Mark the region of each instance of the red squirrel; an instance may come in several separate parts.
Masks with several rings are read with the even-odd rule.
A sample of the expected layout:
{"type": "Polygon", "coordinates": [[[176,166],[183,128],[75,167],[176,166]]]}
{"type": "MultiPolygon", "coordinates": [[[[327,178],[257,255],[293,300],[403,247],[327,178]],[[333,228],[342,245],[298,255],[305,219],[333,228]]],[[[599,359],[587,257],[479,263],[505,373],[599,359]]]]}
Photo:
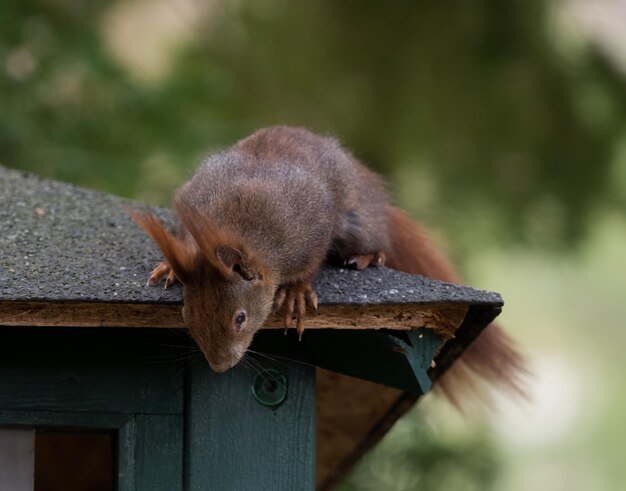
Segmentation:
{"type": "MultiPolygon", "coordinates": [[[[359,162],[333,138],[317,135],[305,129],[286,127],[272,127],[257,131],[228,149],[207,158],[193,177],[177,191],[174,202],[179,222],[176,234],[172,234],[151,214],[132,212],[133,219],[153,238],[166,259],[152,271],[147,284],[155,285],[165,278],[165,287],[177,280],[183,284],[183,319],[214,371],[221,372],[233,367],[244,355],[254,336],[274,309],[282,312],[286,328],[294,320],[301,336],[307,308],[317,311],[317,298],[309,283],[325,260],[339,261],[356,269],[385,265],[398,270],[453,282],[458,281],[447,260],[434,248],[421,228],[402,211],[392,206],[382,179],[359,162]]],[[[473,368],[486,377],[518,389],[518,374],[523,368],[522,360],[502,331],[494,325],[488,327],[461,359],[457,371],[461,377],[473,368]]],[[[444,377],[440,382],[444,389],[450,385],[444,377]]]]}

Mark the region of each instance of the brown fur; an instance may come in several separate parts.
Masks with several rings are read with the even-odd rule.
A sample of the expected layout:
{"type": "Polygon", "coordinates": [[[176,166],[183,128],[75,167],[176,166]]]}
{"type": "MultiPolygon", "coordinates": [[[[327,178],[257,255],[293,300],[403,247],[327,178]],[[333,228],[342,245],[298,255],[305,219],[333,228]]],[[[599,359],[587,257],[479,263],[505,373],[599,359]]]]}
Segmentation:
{"type": "MultiPolygon", "coordinates": [[[[300,128],[274,127],[260,130],[239,142],[225,152],[209,157],[177,194],[174,205],[181,224],[175,237],[165,230],[155,217],[135,212],[130,213],[155,241],[184,287],[184,319],[213,369],[223,371],[237,362],[270,312],[274,295],[303,298],[309,281],[326,258],[350,263],[358,267],[381,263],[386,254],[388,267],[454,282],[459,281],[451,266],[426,237],[425,232],[403,212],[391,206],[382,179],[360,163],[332,138],[319,136],[300,128]],[[241,310],[247,313],[246,328],[236,332],[232,320],[241,310]]],[[[506,336],[495,326],[490,326],[454,367],[464,387],[476,386],[469,372],[477,372],[489,380],[518,389],[517,377],[524,365],[506,336]]],[[[305,305],[303,300],[295,308],[292,301],[285,317],[287,323],[294,312],[300,328],[305,305]]],[[[456,392],[449,392],[451,375],[440,383],[453,399],[456,392]]]]}
{"type": "Polygon", "coordinates": [[[205,259],[227,279],[233,274],[238,274],[233,272],[231,263],[236,263],[240,271],[251,277],[262,278],[269,274],[269,269],[257,253],[250,250],[241,237],[224,227],[219,227],[211,218],[196,211],[187,201],[184,195],[180,194],[176,197],[175,204],[176,212],[182,223],[190,233],[205,259]],[[225,260],[225,254],[233,254],[238,257],[225,260]]]}
{"type": "Polygon", "coordinates": [[[194,245],[186,243],[177,238],[165,228],[161,222],[153,214],[140,212],[136,210],[127,209],[127,211],[136,223],[140,225],[148,235],[152,238],[162,251],[168,264],[174,271],[178,279],[184,283],[191,277],[195,268],[195,258],[196,254],[194,245]]]}

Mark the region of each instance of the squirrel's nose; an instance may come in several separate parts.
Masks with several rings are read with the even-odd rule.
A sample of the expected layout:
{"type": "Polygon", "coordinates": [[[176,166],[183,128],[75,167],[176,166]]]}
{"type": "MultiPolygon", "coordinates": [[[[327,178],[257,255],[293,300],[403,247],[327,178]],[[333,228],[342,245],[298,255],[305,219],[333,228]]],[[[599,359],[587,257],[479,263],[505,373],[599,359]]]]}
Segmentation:
{"type": "Polygon", "coordinates": [[[216,363],[209,360],[208,361],[210,366],[213,371],[217,373],[222,373],[234,366],[236,364],[237,360],[236,359],[228,362],[216,363]]]}
{"type": "Polygon", "coordinates": [[[217,373],[222,373],[229,369],[230,367],[227,365],[221,364],[217,364],[209,362],[209,364],[212,370],[217,373]]]}

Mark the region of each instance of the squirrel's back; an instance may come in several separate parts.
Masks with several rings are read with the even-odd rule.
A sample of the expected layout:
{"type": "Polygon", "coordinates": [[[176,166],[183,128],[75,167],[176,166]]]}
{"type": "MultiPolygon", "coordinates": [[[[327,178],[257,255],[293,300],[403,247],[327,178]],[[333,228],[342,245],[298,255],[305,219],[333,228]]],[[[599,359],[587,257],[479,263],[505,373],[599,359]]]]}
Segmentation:
{"type": "Polygon", "coordinates": [[[373,250],[384,250],[388,245],[385,209],[388,199],[382,180],[363,166],[333,138],[317,135],[305,129],[280,126],[259,130],[227,150],[207,158],[190,181],[178,191],[196,210],[211,217],[221,226],[229,229],[239,235],[286,276],[299,269],[299,265],[310,264],[310,254],[322,254],[321,259],[334,252],[341,251],[351,254],[369,253],[373,250]]]}
{"type": "MultiPolygon", "coordinates": [[[[333,207],[332,214],[335,221],[332,234],[333,242],[328,252],[329,259],[342,261],[351,256],[389,249],[389,233],[387,221],[386,207],[390,201],[383,179],[363,165],[333,137],[318,135],[306,129],[281,126],[276,126],[259,130],[236,144],[233,149],[251,157],[253,161],[268,167],[273,172],[283,164],[292,170],[295,164],[299,170],[316,177],[326,186],[332,198],[333,207]]],[[[309,190],[313,191],[315,181],[311,179],[309,190]]]]}

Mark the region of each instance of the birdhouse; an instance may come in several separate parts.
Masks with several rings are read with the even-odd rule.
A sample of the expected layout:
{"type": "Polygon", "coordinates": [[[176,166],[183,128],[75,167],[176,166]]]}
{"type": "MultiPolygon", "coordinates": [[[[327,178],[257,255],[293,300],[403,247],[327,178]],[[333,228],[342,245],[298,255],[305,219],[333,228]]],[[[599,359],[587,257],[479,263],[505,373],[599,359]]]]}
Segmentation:
{"type": "MultiPolygon", "coordinates": [[[[213,373],[183,325],[181,288],[146,287],[147,274],[162,258],[150,239],[130,220],[123,207],[129,203],[120,198],[0,167],[0,390],[0,488],[14,491],[39,490],[283,490],[328,489],[419,399],[502,309],[500,295],[379,268],[357,271],[326,267],[313,283],[319,299],[319,315],[309,318],[301,341],[294,331],[285,333],[278,319],[271,319],[257,335],[249,353],[236,367],[221,374],[213,373]]],[[[173,219],[169,211],[153,210],[166,224],[173,219]]]]}

